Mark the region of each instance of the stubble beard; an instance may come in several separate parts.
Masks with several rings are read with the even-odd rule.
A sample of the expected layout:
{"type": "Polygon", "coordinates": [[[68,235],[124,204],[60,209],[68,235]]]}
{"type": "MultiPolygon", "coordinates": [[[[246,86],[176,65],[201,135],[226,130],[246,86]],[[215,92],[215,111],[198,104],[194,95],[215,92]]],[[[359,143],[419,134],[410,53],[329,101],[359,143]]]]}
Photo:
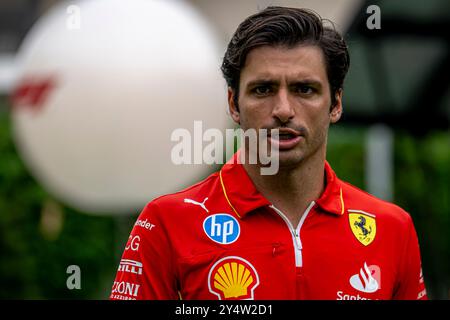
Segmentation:
{"type": "Polygon", "coordinates": [[[280,150],[278,155],[279,157],[279,166],[280,170],[285,171],[292,170],[301,166],[314,158],[321,157],[321,153],[325,153],[326,149],[327,141],[327,128],[324,129],[326,130],[322,130],[319,135],[313,137],[309,134],[294,148],[290,150],[280,150]]]}

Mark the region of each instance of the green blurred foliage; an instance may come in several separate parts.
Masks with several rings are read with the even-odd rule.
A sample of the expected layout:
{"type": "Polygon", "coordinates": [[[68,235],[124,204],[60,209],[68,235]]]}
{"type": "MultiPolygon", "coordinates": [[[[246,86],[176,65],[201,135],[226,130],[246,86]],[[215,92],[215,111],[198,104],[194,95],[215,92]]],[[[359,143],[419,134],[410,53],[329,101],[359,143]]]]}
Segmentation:
{"type": "Polygon", "coordinates": [[[450,163],[450,132],[434,132],[421,139],[414,139],[405,133],[398,133],[396,138],[395,159],[395,168],[397,168],[395,176],[396,203],[411,213],[415,223],[421,247],[423,269],[424,275],[428,281],[430,294],[435,297],[449,299],[450,289],[450,163]]]}
{"type": "MultiPolygon", "coordinates": [[[[119,218],[111,216],[94,216],[66,207],[51,196],[34,180],[18,155],[13,142],[10,117],[5,102],[0,100],[0,299],[104,299],[108,297],[124,245],[137,215],[119,218]],[[56,203],[63,222],[61,231],[54,239],[44,235],[39,227],[45,205],[50,202],[56,203]],[[69,265],[78,265],[81,270],[81,290],[70,290],[65,286],[68,275],[65,271],[69,265]]],[[[449,188],[450,174],[450,136],[448,132],[436,132],[420,139],[414,138],[403,132],[395,132],[395,202],[409,212],[414,219],[421,247],[425,280],[431,298],[447,299],[450,286],[450,220],[449,188]]],[[[365,128],[348,128],[338,124],[332,127],[329,135],[328,159],[338,176],[364,190],[364,150],[365,128]]]]}
{"type": "Polygon", "coordinates": [[[333,169],[340,178],[364,190],[364,160],[365,156],[364,151],[364,129],[360,128],[344,128],[340,125],[330,127],[328,140],[327,159],[333,169]]]}
{"type": "Polygon", "coordinates": [[[126,238],[121,230],[130,231],[135,217],[118,219],[111,216],[94,216],[60,205],[63,222],[61,231],[55,239],[48,239],[39,227],[44,204],[48,201],[55,201],[32,177],[19,157],[13,144],[9,114],[4,101],[0,105],[0,299],[107,299],[118,264],[119,253],[123,248],[126,238]],[[69,276],[66,272],[68,265],[78,265],[81,270],[81,289],[68,290],[65,282],[69,276]],[[116,226],[123,222],[126,226],[116,226]]]}

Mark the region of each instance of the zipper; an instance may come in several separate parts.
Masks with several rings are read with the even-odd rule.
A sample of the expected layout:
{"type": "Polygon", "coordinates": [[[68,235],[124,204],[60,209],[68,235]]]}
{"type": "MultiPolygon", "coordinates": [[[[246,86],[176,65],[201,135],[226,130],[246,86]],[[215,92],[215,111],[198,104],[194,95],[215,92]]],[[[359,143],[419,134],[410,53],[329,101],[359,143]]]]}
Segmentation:
{"type": "Polygon", "coordinates": [[[298,228],[294,228],[292,224],[283,212],[277,208],[273,205],[269,206],[284,220],[288,227],[293,241],[294,247],[295,259],[295,263],[296,267],[303,267],[302,252],[302,244],[301,240],[300,235],[301,228],[307,216],[312,208],[315,204],[315,201],[312,201],[303,214],[301,219],[297,227],[298,228]]]}

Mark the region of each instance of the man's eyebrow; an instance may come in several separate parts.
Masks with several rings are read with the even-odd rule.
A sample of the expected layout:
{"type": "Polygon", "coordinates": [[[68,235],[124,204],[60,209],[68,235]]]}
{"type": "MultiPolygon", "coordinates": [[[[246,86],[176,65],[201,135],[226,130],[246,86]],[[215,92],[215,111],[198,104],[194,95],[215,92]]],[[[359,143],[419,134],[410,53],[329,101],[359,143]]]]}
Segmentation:
{"type": "Polygon", "coordinates": [[[279,82],[274,80],[266,79],[257,79],[255,80],[249,81],[246,86],[247,87],[251,87],[261,85],[275,85],[279,84],[279,82]]]}
{"type": "MultiPolygon", "coordinates": [[[[289,86],[296,85],[310,85],[318,87],[322,87],[322,82],[316,79],[310,78],[306,78],[302,79],[289,81],[289,86]]],[[[246,87],[251,87],[263,85],[271,86],[275,85],[279,85],[279,81],[275,80],[267,79],[254,79],[256,80],[252,80],[247,83],[246,87]]]]}
{"type": "Polygon", "coordinates": [[[319,87],[322,86],[322,82],[318,80],[307,78],[309,79],[295,80],[290,82],[289,84],[292,85],[310,85],[319,87]]]}

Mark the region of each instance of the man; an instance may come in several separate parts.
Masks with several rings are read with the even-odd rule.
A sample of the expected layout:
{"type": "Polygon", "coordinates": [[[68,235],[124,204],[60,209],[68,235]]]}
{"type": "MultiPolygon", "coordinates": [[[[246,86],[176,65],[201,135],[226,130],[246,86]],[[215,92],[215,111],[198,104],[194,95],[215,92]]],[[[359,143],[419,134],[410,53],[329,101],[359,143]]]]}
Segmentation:
{"type": "Polygon", "coordinates": [[[342,94],[343,82],[349,66],[349,58],[345,42],[337,32],[324,26],[320,17],[308,10],[277,7],[270,7],[244,20],[231,40],[224,57],[222,70],[229,87],[228,94],[229,110],[232,118],[244,130],[279,129],[279,138],[269,135],[267,142],[278,149],[279,171],[273,175],[261,175],[261,163],[251,164],[238,153],[222,169],[205,180],[183,191],[156,199],[145,207],[131,233],[112,288],[111,299],[335,299],[341,300],[366,299],[427,299],[422,275],[418,241],[410,216],[399,207],[376,198],[339,179],[325,160],[328,126],[338,121],[342,113],[342,94]]]}

